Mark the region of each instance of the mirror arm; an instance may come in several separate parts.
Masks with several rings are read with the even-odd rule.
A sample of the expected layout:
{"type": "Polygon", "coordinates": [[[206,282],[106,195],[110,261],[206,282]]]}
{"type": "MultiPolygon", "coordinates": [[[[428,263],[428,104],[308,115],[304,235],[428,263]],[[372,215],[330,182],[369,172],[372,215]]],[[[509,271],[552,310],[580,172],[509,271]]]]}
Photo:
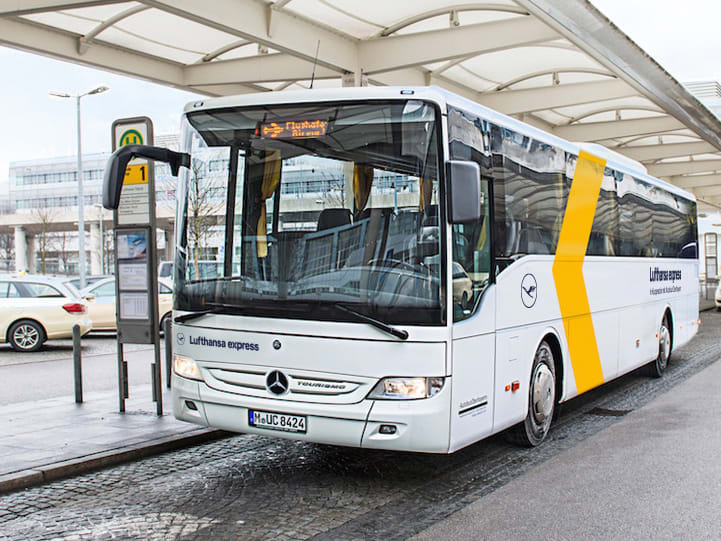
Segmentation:
{"type": "Polygon", "coordinates": [[[114,210],[118,208],[126,167],[133,158],[144,158],[169,164],[173,176],[177,176],[181,166],[190,168],[191,158],[189,154],[176,152],[165,148],[143,145],[126,145],[116,150],[110,157],[104,173],[103,194],[103,208],[114,210]]]}

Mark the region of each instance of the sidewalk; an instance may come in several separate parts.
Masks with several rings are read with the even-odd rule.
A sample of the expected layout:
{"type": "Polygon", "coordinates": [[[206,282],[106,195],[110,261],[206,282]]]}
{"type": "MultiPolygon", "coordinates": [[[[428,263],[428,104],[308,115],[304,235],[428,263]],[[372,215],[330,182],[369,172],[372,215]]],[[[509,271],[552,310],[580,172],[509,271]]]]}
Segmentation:
{"type": "Polygon", "coordinates": [[[578,445],[558,455],[412,538],[416,540],[515,539],[678,539],[717,539],[721,530],[721,362],[717,362],[655,400],[578,445]]]}
{"type": "Polygon", "coordinates": [[[149,385],[130,388],[131,396],[126,402],[126,413],[119,413],[117,391],[86,393],[84,404],[75,404],[73,395],[37,401],[16,403],[0,407],[0,493],[33,485],[102,467],[127,461],[216,438],[223,437],[225,433],[178,421],[172,415],[169,389],[164,389],[164,416],[156,416],[149,385]]]}

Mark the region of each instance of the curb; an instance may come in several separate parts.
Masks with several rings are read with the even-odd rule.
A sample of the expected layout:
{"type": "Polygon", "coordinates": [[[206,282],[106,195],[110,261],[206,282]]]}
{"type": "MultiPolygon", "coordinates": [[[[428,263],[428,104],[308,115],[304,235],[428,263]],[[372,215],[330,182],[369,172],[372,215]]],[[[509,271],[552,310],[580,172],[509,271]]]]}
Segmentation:
{"type": "Polygon", "coordinates": [[[214,440],[229,437],[231,433],[215,429],[202,429],[183,434],[162,438],[129,446],[114,449],[16,472],[0,476],[0,494],[35,486],[48,482],[115,465],[214,440]]]}

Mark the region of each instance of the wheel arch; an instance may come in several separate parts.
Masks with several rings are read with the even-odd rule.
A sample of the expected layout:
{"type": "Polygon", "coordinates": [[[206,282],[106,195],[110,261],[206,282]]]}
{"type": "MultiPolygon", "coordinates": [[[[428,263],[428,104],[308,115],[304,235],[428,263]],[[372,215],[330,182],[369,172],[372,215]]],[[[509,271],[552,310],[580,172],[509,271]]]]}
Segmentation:
{"type": "Polygon", "coordinates": [[[42,342],[44,343],[47,339],[47,330],[41,322],[35,318],[31,317],[19,317],[8,324],[7,330],[5,336],[6,343],[10,343],[10,331],[14,325],[22,321],[29,321],[34,323],[38,325],[42,331],[42,342]]]}

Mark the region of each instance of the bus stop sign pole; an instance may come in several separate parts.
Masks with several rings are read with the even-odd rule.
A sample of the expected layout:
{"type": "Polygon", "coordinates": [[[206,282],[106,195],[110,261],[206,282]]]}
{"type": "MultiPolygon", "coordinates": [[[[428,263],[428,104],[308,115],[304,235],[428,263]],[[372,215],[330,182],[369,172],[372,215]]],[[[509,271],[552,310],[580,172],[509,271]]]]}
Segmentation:
{"type": "MultiPolygon", "coordinates": [[[[125,400],[129,397],[127,361],[124,354],[124,343],[154,344],[154,361],[151,366],[153,399],[156,403],[156,415],[162,415],[162,387],[159,337],[156,226],[155,183],[153,162],[142,157],[129,162],[126,169],[119,205],[114,212],[116,311],[118,360],[119,411],[125,412],[125,400]]],[[[153,123],[147,116],[115,120],[111,126],[113,151],[125,145],[153,145],[153,123]]]]}

